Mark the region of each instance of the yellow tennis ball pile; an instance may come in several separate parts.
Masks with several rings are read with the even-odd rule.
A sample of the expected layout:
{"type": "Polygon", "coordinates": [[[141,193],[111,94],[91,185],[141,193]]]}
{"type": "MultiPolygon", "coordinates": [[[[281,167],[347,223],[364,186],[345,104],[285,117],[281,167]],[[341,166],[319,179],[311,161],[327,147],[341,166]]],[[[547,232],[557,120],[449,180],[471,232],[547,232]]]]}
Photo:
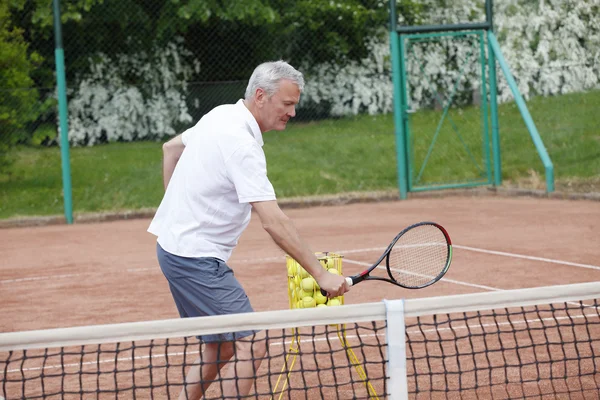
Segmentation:
{"type": "MultiPolygon", "coordinates": [[[[343,304],[343,296],[339,296],[334,298],[329,299],[321,293],[320,288],[315,280],[307,271],[294,261],[290,260],[287,267],[288,271],[288,283],[290,302],[292,308],[307,308],[333,306],[338,306],[343,304]]],[[[330,274],[342,275],[335,266],[335,261],[332,257],[320,260],[322,266],[327,269],[330,274]]]]}

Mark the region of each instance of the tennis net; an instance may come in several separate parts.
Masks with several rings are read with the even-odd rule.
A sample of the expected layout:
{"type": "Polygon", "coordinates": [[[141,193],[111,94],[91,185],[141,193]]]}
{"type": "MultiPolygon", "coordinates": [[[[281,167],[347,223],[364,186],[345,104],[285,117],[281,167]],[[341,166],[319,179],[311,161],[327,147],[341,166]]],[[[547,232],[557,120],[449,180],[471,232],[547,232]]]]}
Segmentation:
{"type": "MultiPolygon", "coordinates": [[[[505,399],[520,398],[597,398],[600,390],[600,282],[419,299],[398,300],[334,307],[261,312],[234,315],[8,333],[0,334],[0,395],[6,399],[176,399],[185,388],[185,378],[206,345],[196,337],[242,331],[257,331],[245,339],[266,349],[265,353],[251,351],[248,357],[236,352],[229,364],[212,377],[203,376],[202,384],[212,383],[204,395],[206,399],[225,398],[227,391],[251,380],[248,398],[331,399],[388,398],[396,399],[417,398],[505,399]],[[261,359],[260,367],[252,369],[251,378],[241,373],[244,363],[254,365],[261,359]]],[[[204,355],[200,363],[206,367],[222,365],[204,355]]]]}

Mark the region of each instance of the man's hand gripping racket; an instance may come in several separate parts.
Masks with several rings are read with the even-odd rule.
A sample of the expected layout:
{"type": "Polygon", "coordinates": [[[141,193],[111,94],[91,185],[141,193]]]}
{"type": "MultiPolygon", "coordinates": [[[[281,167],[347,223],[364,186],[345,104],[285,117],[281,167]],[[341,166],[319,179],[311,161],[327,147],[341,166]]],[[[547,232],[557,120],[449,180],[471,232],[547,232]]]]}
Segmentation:
{"type": "MultiPolygon", "coordinates": [[[[404,229],[394,238],[388,247],[376,262],[366,270],[354,276],[346,277],[347,285],[352,286],[366,280],[376,280],[388,282],[407,289],[419,289],[429,286],[441,279],[449,269],[452,257],[452,246],[450,238],[446,230],[438,224],[431,222],[420,222],[404,229]],[[389,277],[371,276],[371,272],[378,268],[383,259],[389,277]]],[[[323,296],[328,294],[321,289],[323,296]]]]}

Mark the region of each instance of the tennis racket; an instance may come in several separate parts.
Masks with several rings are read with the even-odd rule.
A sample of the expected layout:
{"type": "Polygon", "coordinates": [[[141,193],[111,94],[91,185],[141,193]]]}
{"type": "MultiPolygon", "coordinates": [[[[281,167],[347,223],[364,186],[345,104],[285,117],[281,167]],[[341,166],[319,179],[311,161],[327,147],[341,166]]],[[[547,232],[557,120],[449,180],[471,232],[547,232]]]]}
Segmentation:
{"type": "MultiPolygon", "coordinates": [[[[452,246],[450,238],[446,230],[439,224],[432,222],[420,222],[404,229],[395,237],[381,256],[371,267],[357,275],[346,277],[347,285],[352,286],[367,280],[373,280],[384,281],[408,289],[417,289],[424,288],[433,284],[441,279],[449,269],[452,257],[452,246]],[[388,277],[370,275],[384,259],[388,277]]],[[[323,296],[328,294],[321,289],[323,296]]]]}

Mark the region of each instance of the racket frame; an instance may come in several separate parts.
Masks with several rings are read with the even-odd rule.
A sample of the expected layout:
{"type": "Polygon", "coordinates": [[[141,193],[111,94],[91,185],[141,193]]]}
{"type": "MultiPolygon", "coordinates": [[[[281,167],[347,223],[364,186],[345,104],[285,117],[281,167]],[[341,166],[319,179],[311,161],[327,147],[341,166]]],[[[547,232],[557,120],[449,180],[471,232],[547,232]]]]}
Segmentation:
{"type": "Polygon", "coordinates": [[[402,230],[392,241],[377,261],[370,267],[359,274],[353,276],[347,277],[348,284],[355,285],[365,280],[375,280],[384,281],[408,289],[419,289],[424,288],[433,284],[440,280],[448,270],[450,266],[452,258],[452,243],[449,235],[444,227],[434,222],[424,221],[409,226],[402,230]],[[441,231],[445,238],[448,251],[445,266],[436,277],[422,285],[414,286],[410,286],[400,283],[394,277],[389,262],[389,257],[394,246],[403,235],[413,229],[425,225],[430,225],[435,227],[441,231]],[[384,259],[389,278],[375,276],[371,276],[370,273],[379,266],[379,265],[384,259]]]}

